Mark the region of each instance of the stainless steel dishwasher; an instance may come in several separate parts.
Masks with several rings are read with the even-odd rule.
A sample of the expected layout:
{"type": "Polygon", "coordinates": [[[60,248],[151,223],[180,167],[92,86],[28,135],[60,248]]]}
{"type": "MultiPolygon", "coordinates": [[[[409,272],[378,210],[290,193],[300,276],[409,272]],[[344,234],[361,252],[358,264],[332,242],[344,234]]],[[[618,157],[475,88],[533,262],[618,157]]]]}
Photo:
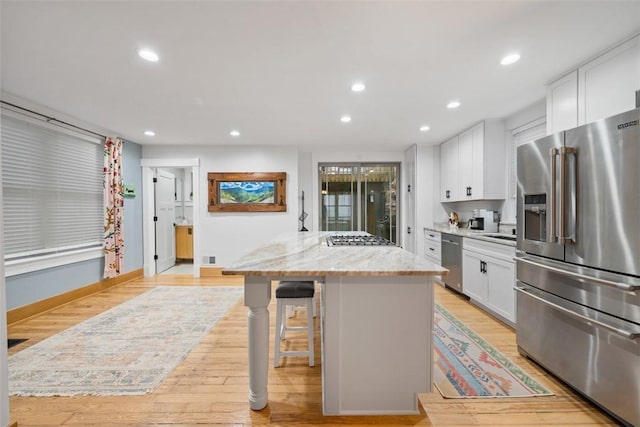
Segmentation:
{"type": "Polygon", "coordinates": [[[462,256],[463,254],[462,237],[456,235],[445,233],[441,233],[441,265],[449,270],[448,275],[442,276],[443,282],[449,287],[461,293],[463,292],[462,279],[462,256]]]}

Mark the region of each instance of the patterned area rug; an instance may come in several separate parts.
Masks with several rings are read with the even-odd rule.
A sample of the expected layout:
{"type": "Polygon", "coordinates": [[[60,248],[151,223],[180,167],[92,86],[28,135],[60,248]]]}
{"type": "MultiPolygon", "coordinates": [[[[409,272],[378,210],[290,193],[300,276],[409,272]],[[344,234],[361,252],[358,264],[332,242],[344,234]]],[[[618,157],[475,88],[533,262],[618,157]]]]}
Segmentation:
{"type": "Polygon", "coordinates": [[[434,343],[435,353],[434,376],[434,384],[444,398],[485,398],[508,397],[524,397],[552,395],[547,389],[531,377],[522,369],[490,345],[480,336],[447,311],[441,305],[436,304],[434,314],[434,343]]]}
{"type": "Polygon", "coordinates": [[[29,396],[118,395],[139,395],[148,393],[157,388],[168,374],[174,370],[189,353],[240,298],[243,292],[242,287],[196,287],[160,286],[132,299],[9,357],[9,386],[11,395],[29,396]]]}

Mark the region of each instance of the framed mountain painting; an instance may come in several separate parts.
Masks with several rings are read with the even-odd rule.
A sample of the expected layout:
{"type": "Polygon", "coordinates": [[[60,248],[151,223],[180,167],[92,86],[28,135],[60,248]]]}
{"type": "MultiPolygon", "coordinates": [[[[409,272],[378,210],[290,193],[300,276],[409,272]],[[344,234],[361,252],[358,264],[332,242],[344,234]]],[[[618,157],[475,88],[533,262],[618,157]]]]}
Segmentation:
{"type": "Polygon", "coordinates": [[[286,172],[244,172],[218,173],[210,172],[208,176],[208,212],[286,212],[286,172]]]}

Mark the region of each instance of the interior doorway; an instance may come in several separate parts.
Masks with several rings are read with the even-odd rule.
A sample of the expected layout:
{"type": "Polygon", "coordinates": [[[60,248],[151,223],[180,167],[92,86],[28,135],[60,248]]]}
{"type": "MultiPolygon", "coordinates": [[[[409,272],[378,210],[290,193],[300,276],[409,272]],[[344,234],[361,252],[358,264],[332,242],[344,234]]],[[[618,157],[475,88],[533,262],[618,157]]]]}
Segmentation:
{"type": "Polygon", "coordinates": [[[143,206],[143,228],[144,276],[149,277],[161,272],[162,266],[157,265],[155,257],[159,258],[157,251],[158,245],[163,245],[167,249],[172,248],[175,260],[175,236],[173,229],[173,224],[185,220],[189,214],[192,227],[193,245],[193,264],[191,269],[193,277],[200,277],[200,240],[197,233],[199,222],[200,208],[199,159],[142,159],[141,164],[142,168],[143,206]],[[157,169],[172,170],[184,170],[184,176],[191,178],[191,187],[188,193],[189,201],[178,203],[177,198],[177,188],[174,183],[171,187],[171,201],[174,211],[171,226],[172,244],[166,241],[163,236],[156,237],[156,232],[157,202],[154,181],[157,169]],[[181,207],[181,219],[177,217],[177,207],[181,207]]]}
{"type": "Polygon", "coordinates": [[[325,163],[319,165],[320,199],[320,231],[365,231],[373,235],[383,237],[397,244],[399,240],[397,186],[399,181],[400,163],[353,163],[345,164],[325,163]]]}

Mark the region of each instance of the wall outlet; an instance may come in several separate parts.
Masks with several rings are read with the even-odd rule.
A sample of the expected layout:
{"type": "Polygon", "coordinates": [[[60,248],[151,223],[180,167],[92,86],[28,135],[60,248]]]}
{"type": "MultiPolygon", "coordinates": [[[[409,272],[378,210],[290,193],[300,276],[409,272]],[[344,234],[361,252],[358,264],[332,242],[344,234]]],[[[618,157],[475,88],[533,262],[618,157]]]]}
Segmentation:
{"type": "Polygon", "coordinates": [[[204,256],[203,259],[203,264],[215,264],[216,262],[216,257],[214,256],[204,256]]]}

